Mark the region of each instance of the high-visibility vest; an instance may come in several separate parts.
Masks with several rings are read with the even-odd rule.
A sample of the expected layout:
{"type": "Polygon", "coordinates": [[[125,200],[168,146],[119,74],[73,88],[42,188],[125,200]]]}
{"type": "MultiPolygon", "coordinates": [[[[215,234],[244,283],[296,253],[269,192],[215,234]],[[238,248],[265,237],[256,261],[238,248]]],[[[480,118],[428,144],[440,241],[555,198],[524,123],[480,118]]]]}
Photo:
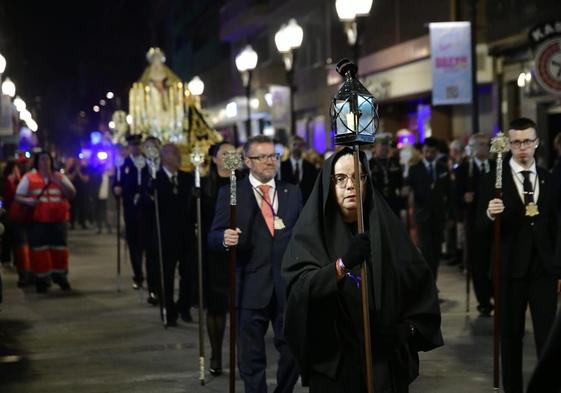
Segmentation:
{"type": "Polygon", "coordinates": [[[37,222],[48,223],[67,222],[70,215],[70,206],[68,201],[65,197],[60,186],[51,181],[45,189],[45,181],[38,171],[34,171],[26,174],[29,181],[28,196],[35,198],[38,197],[38,201],[33,210],[32,221],[37,222]]]}

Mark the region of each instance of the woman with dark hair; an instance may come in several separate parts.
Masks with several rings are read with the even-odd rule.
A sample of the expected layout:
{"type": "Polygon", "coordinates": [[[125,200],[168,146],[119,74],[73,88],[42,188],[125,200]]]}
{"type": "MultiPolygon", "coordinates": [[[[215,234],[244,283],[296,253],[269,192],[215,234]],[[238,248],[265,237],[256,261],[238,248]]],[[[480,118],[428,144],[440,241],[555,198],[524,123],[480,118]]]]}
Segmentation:
{"type": "MultiPolygon", "coordinates": [[[[226,316],[228,308],[228,261],[223,254],[216,254],[205,248],[204,254],[206,270],[206,282],[207,330],[211,347],[210,373],[216,376],[222,374],[222,346],[226,324],[226,316]]],[[[224,166],[224,155],[229,152],[234,152],[236,147],[226,142],[221,142],[211,147],[209,153],[212,159],[210,166],[209,174],[202,181],[203,225],[203,245],[207,244],[206,238],[213,222],[215,207],[219,189],[229,183],[230,173],[224,166]]]]}
{"type": "Polygon", "coordinates": [[[326,161],[297,223],[283,260],[282,272],[286,282],[288,298],[285,321],[285,335],[290,347],[298,362],[304,385],[309,385],[311,393],[319,392],[323,393],[366,392],[360,278],[360,264],[367,261],[374,383],[376,392],[404,393],[418,374],[418,351],[428,351],[443,344],[440,328],[440,313],[436,289],[429,267],[411,241],[401,223],[372,185],[365,155],[361,154],[362,168],[360,179],[363,190],[363,214],[366,233],[357,235],[357,198],[354,176],[354,161],[351,149],[345,148],[332,156],[326,161]]]}
{"type": "Polygon", "coordinates": [[[65,175],[55,170],[53,160],[50,154],[46,152],[40,152],[35,157],[33,170],[25,175],[19,183],[16,192],[15,200],[32,209],[32,218],[28,233],[30,253],[31,270],[35,276],[36,292],[45,292],[50,284],[51,279],[64,290],[70,290],[70,285],[67,279],[68,267],[67,232],[66,224],[69,218],[69,201],[75,194],[75,188],[65,175]]]}

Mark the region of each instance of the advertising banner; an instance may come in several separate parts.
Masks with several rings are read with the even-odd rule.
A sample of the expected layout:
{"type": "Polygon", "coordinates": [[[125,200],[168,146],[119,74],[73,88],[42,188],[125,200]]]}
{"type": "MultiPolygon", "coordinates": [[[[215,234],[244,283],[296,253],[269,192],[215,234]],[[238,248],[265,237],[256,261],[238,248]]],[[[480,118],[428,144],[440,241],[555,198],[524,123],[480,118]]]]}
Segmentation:
{"type": "Polygon", "coordinates": [[[440,23],[429,23],[430,33],[432,76],[432,101],[433,105],[471,104],[472,100],[472,82],[471,69],[472,65],[471,52],[471,27],[470,22],[440,22],[440,23]]]}

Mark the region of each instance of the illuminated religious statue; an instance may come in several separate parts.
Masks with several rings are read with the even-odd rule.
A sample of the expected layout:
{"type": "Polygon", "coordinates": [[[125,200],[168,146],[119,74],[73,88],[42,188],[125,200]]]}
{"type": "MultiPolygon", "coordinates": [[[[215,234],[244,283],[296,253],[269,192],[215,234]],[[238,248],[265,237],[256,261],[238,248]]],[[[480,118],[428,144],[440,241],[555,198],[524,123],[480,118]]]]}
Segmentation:
{"type": "MultiPolygon", "coordinates": [[[[130,133],[157,137],[164,143],[171,142],[177,144],[182,152],[184,170],[193,170],[189,157],[191,150],[196,146],[202,151],[207,153],[210,146],[222,140],[221,135],[209,127],[202,114],[196,107],[196,100],[187,87],[173,71],[165,64],[166,58],[164,53],[158,48],[150,48],[146,56],[149,64],[138,81],[134,83],[129,92],[130,133]]],[[[204,176],[210,162],[208,156],[201,170],[204,176]]]]}

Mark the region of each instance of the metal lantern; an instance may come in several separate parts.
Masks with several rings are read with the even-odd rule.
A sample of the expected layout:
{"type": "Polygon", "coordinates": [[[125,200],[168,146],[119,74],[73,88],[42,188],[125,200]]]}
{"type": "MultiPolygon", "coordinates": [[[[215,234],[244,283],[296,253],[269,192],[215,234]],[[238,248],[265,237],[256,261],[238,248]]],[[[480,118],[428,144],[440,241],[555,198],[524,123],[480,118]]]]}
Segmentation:
{"type": "Polygon", "coordinates": [[[333,99],[331,110],[332,131],[335,135],[335,145],[353,145],[372,144],[379,124],[378,111],[378,107],[374,97],[356,78],[357,70],[357,66],[348,59],[343,59],[337,63],[336,70],[344,78],[344,82],[333,99]]]}

